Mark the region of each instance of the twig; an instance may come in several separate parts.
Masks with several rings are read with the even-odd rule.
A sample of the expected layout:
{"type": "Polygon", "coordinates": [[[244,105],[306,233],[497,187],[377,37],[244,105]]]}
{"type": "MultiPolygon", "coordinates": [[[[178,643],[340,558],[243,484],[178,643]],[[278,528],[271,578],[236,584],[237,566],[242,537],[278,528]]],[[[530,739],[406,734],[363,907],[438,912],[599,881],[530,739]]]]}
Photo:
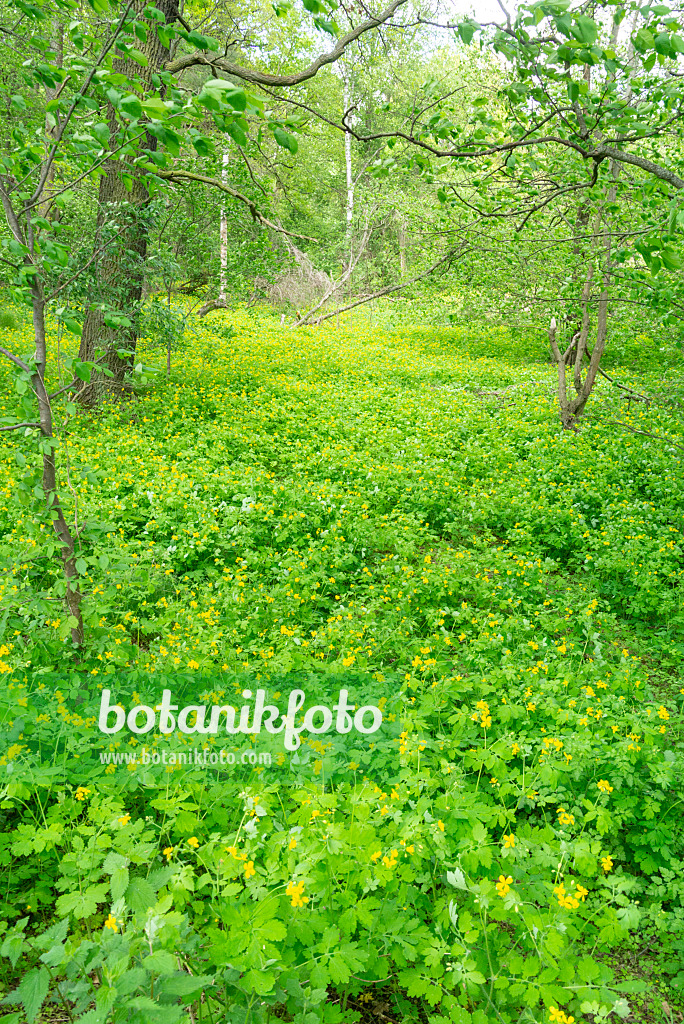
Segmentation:
{"type": "Polygon", "coordinates": [[[684,451],[684,445],[678,444],[671,439],[632,427],[632,426],[622,421],[612,420],[609,422],[611,422],[622,426],[634,433],[644,435],[670,444],[675,447],[684,451]]]}
{"type": "Polygon", "coordinates": [[[6,356],[11,361],[21,369],[28,373],[32,373],[30,367],[18,357],[14,355],[8,350],[1,346],[0,347],[0,353],[6,356]]]}

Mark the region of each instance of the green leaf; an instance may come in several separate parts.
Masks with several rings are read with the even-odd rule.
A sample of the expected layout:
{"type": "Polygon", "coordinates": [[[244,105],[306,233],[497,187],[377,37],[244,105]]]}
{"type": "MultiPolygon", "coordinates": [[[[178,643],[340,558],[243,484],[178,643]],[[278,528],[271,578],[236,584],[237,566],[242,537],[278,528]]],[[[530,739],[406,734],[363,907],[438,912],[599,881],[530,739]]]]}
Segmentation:
{"type": "Polygon", "coordinates": [[[219,44],[215,39],[205,36],[196,30],[194,30],[184,35],[184,39],[192,45],[201,50],[217,50],[219,44]]]}
{"type": "Polygon", "coordinates": [[[175,971],[177,966],[175,957],[167,950],[160,949],[154,951],[140,962],[146,970],[156,974],[171,974],[175,971]]]}
{"type": "Polygon", "coordinates": [[[111,874],[111,892],[113,901],[117,901],[122,898],[125,894],[129,885],[129,872],[127,867],[119,867],[111,874]]]}
{"type": "Polygon", "coordinates": [[[56,902],[56,908],[59,916],[65,917],[72,913],[77,918],[89,917],[97,911],[98,904],[106,900],[109,887],[107,884],[91,885],[83,892],[77,892],[67,893],[59,897],[56,902]]]}
{"type": "Polygon", "coordinates": [[[5,938],[0,949],[0,954],[9,959],[14,968],[24,947],[24,936],[22,932],[14,932],[5,938]]]}
{"type": "Polygon", "coordinates": [[[191,135],[191,142],[198,155],[203,157],[210,156],[213,151],[211,141],[206,137],[199,135],[191,135]]]}
{"type": "Polygon", "coordinates": [[[169,111],[160,97],[155,96],[141,102],[142,111],[149,117],[155,119],[162,119],[168,117],[169,111]]]}
{"type": "Polygon", "coordinates": [[[75,562],[76,569],[79,575],[85,575],[87,571],[87,563],[85,559],[81,557],[78,557],[75,562]]]}
{"type": "Polygon", "coordinates": [[[638,31],[633,38],[633,43],[636,50],[641,53],[644,53],[648,50],[653,48],[654,40],[653,35],[647,29],[642,27],[638,31]]]}
{"type": "Polygon", "coordinates": [[[667,55],[670,55],[672,50],[669,33],[667,32],[661,32],[655,37],[654,44],[656,53],[667,55]]]}
{"type": "Polygon", "coordinates": [[[289,133],[280,128],[275,128],[273,133],[276,141],[280,146],[287,149],[293,154],[297,152],[298,148],[297,140],[289,133]]]}
{"type": "Polygon", "coordinates": [[[34,970],[24,977],[16,992],[23,1005],[29,1024],[34,1021],[47,995],[49,987],[50,975],[48,969],[43,967],[38,970],[34,970]]]}
{"type": "Polygon", "coordinates": [[[140,66],[147,67],[149,63],[147,56],[139,50],[130,46],[126,51],[126,56],[140,65],[140,66]]]}
{"type": "Polygon", "coordinates": [[[82,326],[79,322],[72,318],[64,318],[62,322],[65,328],[71,333],[75,335],[80,336],[82,332],[82,326]]]}
{"type": "Polygon", "coordinates": [[[580,42],[590,46],[595,42],[598,37],[598,27],[592,19],[583,15],[578,15],[574,24],[570,26],[570,33],[580,42]]]}
{"type": "Polygon", "coordinates": [[[126,891],[126,903],[132,910],[136,911],[143,912],[155,905],[156,899],[155,893],[153,888],[147,880],[143,878],[133,878],[130,883],[126,891]]]}
{"type": "Polygon", "coordinates": [[[181,997],[192,995],[214,984],[215,980],[213,977],[204,975],[192,975],[184,973],[179,973],[163,979],[161,991],[166,995],[181,997]]]}
{"type": "Polygon", "coordinates": [[[274,977],[262,970],[249,970],[242,979],[242,983],[247,989],[255,992],[259,995],[265,995],[273,989],[274,985],[274,977]]]}
{"type": "Polygon", "coordinates": [[[577,965],[578,976],[582,981],[587,983],[592,981],[598,977],[600,971],[599,966],[594,960],[587,956],[584,956],[577,965]]]}
{"type": "Polygon", "coordinates": [[[91,378],[92,368],[88,363],[78,362],[75,361],[73,365],[73,371],[76,377],[77,377],[85,382],[89,382],[91,378]]]}
{"type": "Polygon", "coordinates": [[[473,38],[475,30],[478,27],[476,23],[469,19],[460,23],[457,27],[457,32],[462,42],[469,46],[473,38]]]}
{"type": "Polygon", "coordinates": [[[135,119],[139,118],[141,116],[143,109],[142,105],[138,97],[133,94],[128,94],[119,100],[119,109],[130,118],[135,119]]]}
{"type": "Polygon", "coordinates": [[[316,27],[334,37],[338,36],[339,28],[336,23],[323,18],[317,17],[313,19],[316,27]]]}
{"type": "Polygon", "coordinates": [[[247,143],[247,136],[241,127],[235,122],[231,122],[226,127],[226,132],[238,145],[245,146],[247,143]]]}

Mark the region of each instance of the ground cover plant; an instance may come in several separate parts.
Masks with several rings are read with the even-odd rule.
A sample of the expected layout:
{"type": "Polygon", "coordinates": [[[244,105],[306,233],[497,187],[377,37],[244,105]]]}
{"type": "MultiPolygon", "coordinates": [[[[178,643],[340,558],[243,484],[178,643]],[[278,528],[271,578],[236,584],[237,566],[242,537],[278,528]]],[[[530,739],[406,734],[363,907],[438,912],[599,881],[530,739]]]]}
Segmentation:
{"type": "MultiPolygon", "coordinates": [[[[63,500],[71,522],[90,524],[77,545],[87,643],[75,648],[60,594],[61,567],[37,496],[19,487],[37,457],[29,439],[3,435],[0,467],[2,738],[2,982],[6,1020],[351,1022],[373,1017],[434,1023],[675,1019],[684,975],[681,893],[682,672],[682,441],[679,371],[659,369],[645,335],[638,389],[658,400],[624,403],[605,379],[579,435],[558,429],[553,375],[540,330],[521,346],[507,327],[449,327],[371,326],[366,317],[293,333],[264,307],[216,312],[189,332],[168,377],[153,346],[132,400],[72,414],[56,454],[69,473],[63,500]],[[279,737],[252,736],[227,767],[153,762],[172,741],[123,731],[104,740],[96,722],[105,688],[124,706],[157,704],[165,687],[197,704],[240,703],[260,687],[277,706],[298,685],[312,702],[331,706],[345,687],[354,705],[379,704],[385,721],[374,735],[304,734],[297,752],[284,751],[279,737]],[[628,965],[635,949],[663,979],[660,990],[628,965]]],[[[19,351],[31,345],[21,310],[2,332],[19,351]]],[[[180,739],[211,754],[219,740],[195,734],[180,739]]],[[[636,387],[638,366],[610,371],[636,387]]],[[[3,416],[15,412],[10,387],[3,387],[3,416]]]]}

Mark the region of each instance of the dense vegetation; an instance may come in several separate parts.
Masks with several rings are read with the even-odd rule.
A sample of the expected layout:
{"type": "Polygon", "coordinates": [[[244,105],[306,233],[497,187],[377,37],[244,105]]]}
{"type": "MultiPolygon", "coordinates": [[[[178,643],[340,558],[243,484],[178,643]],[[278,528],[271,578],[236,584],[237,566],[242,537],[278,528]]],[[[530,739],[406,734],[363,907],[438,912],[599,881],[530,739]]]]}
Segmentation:
{"type": "Polygon", "coordinates": [[[684,1014],[683,803],[684,518],[682,157],[684,20],[671,6],[543,0],[476,20],[419,0],[394,0],[382,11],[325,0],[244,3],[0,0],[0,800],[0,1021],[9,1022],[296,1024],[581,1024],[620,1020],[672,1023],[684,1014]]]}
{"type": "MultiPolygon", "coordinates": [[[[629,1014],[628,1003],[651,986],[627,967],[630,936],[653,950],[671,1003],[682,976],[679,874],[684,838],[677,803],[684,765],[677,727],[681,684],[682,462],[678,421],[664,405],[622,411],[607,381],[581,434],[560,433],[553,414],[554,386],[541,339],[522,339],[504,329],[417,327],[369,326],[366,319],[294,334],[260,308],[214,314],[197,328],[170,380],[153,376],[134,402],[74,417],[59,458],[69,460],[79,521],[96,520],[104,532],[96,553],[84,548],[88,654],[72,650],[44,528],[12,503],[17,453],[30,457],[30,442],[7,444],[3,464],[3,576],[6,743],[3,840],[6,983],[31,1017],[43,995],[64,999],[75,1019],[180,1020],[184,1002],[211,1019],[265,1019],[279,1006],[294,1020],[353,1020],[378,1011],[404,1021],[595,1020],[629,1014]],[[279,737],[253,737],[254,750],[273,752],[272,765],[180,768],[101,763],[100,751],[136,752],[145,741],[128,733],[105,744],[96,723],[103,685],[127,708],[135,701],[155,706],[164,685],[193,704],[262,685],[276,704],[301,683],[311,703],[332,704],[343,686],[361,703],[381,703],[386,721],[374,737],[305,736],[297,754],[284,753],[279,737]],[[615,428],[613,418],[670,442],[615,428]]],[[[661,371],[640,370],[640,388],[663,388],[661,371]]],[[[675,369],[669,375],[670,401],[682,394],[675,369]]]]}

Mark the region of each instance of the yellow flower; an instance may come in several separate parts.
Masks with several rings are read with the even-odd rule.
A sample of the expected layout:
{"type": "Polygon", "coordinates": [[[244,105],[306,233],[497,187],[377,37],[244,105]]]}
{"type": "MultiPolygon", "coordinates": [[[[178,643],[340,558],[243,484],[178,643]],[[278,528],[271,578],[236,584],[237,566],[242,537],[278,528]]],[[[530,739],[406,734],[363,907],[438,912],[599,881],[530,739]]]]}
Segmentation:
{"type": "Polygon", "coordinates": [[[517,742],[512,745],[511,752],[512,756],[517,756],[521,751],[521,749],[517,742]]]}
{"type": "Polygon", "coordinates": [[[612,870],[613,866],[613,861],[611,856],[607,855],[601,859],[601,864],[604,872],[607,873],[612,870]]]}
{"type": "Polygon", "coordinates": [[[80,801],[80,802],[84,801],[91,791],[88,787],[78,786],[75,795],[76,800],[80,801]]]}
{"type": "Polygon", "coordinates": [[[597,786],[602,792],[609,793],[613,792],[614,786],[613,788],[607,780],[598,780],[597,786]]]}
{"type": "Polygon", "coordinates": [[[513,848],[515,845],[515,838],[514,834],[507,834],[509,835],[504,834],[503,838],[504,842],[504,848],[513,848]]]}
{"type": "Polygon", "coordinates": [[[163,854],[167,860],[168,863],[173,855],[175,847],[169,846],[163,849],[163,854]]]}
{"type": "Polygon", "coordinates": [[[509,891],[513,881],[511,876],[506,877],[501,873],[495,887],[498,893],[502,898],[506,896],[509,891]]]}
{"type": "Polygon", "coordinates": [[[118,818],[118,821],[121,826],[126,826],[131,819],[131,815],[128,813],[123,816],[118,818]]]}
{"type": "Polygon", "coordinates": [[[536,704],[530,701],[527,705],[527,710],[533,713],[536,709],[536,704]]]}
{"type": "Polygon", "coordinates": [[[255,875],[254,861],[250,860],[245,864],[244,871],[246,880],[255,875]]]}
{"type": "Polygon", "coordinates": [[[578,896],[579,896],[580,900],[584,902],[587,894],[588,896],[588,890],[581,885],[577,885],[576,890],[578,896]]]}
{"type": "Polygon", "coordinates": [[[438,820],[437,825],[440,831],[443,832],[445,831],[445,826],[442,820],[438,820]]]}
{"type": "Polygon", "coordinates": [[[373,863],[376,863],[379,858],[380,858],[381,854],[381,850],[379,850],[371,854],[370,858],[373,863]]]}
{"type": "Polygon", "coordinates": [[[562,826],[571,825],[575,823],[575,819],[573,815],[567,812],[563,807],[559,807],[558,812],[559,824],[562,826]]]}
{"type": "Polygon", "coordinates": [[[115,932],[119,932],[118,931],[117,919],[110,913],[107,919],[104,924],[104,927],[110,929],[115,932]]]}
{"type": "Polygon", "coordinates": [[[297,844],[297,839],[293,837],[289,840],[288,848],[289,850],[293,850],[296,848],[297,844]]]}
{"type": "Polygon", "coordinates": [[[575,1017],[571,1016],[567,1016],[564,1011],[554,1007],[549,1007],[549,1021],[553,1024],[574,1024],[575,1017]]]}
{"type": "Polygon", "coordinates": [[[198,848],[199,844],[198,840],[194,835],[187,840],[189,846],[190,846],[195,849],[198,848]]]}
{"type": "Polygon", "coordinates": [[[291,896],[291,903],[292,907],[300,907],[309,902],[309,897],[303,896],[304,882],[295,883],[290,881],[286,889],[286,895],[291,896]]]}

